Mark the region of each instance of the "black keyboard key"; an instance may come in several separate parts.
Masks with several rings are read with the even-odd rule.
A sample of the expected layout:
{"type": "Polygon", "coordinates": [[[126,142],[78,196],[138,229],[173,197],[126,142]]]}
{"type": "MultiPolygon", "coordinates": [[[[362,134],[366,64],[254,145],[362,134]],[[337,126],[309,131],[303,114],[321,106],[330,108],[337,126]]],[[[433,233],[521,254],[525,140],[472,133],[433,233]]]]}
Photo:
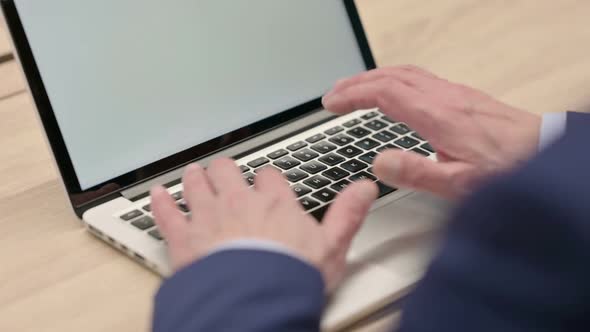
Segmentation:
{"type": "Polygon", "coordinates": [[[377,183],[379,191],[379,198],[380,198],[394,192],[398,190],[398,189],[390,187],[386,185],[379,181],[377,183]]]}
{"type": "Polygon", "coordinates": [[[317,207],[321,204],[320,203],[308,197],[304,197],[299,200],[299,202],[303,207],[306,211],[308,211],[317,207]]]}
{"type": "Polygon", "coordinates": [[[289,156],[282,158],[274,162],[274,164],[284,170],[289,170],[301,164],[301,162],[289,156]]]}
{"type": "Polygon", "coordinates": [[[305,186],[301,184],[297,184],[291,187],[292,191],[293,190],[297,197],[301,197],[311,192],[312,190],[306,186],[305,186]]]}
{"type": "Polygon", "coordinates": [[[239,167],[242,173],[245,173],[249,171],[250,169],[250,168],[244,165],[243,165],[239,166],[239,167]]]}
{"type": "Polygon", "coordinates": [[[177,191],[179,192],[176,192],[171,195],[174,200],[177,201],[183,199],[183,192],[181,191],[177,191]]]}
{"type": "Polygon", "coordinates": [[[337,194],[337,193],[329,189],[325,188],[311,195],[313,197],[325,203],[326,203],[330,202],[334,200],[337,194]]]}
{"type": "Polygon", "coordinates": [[[373,120],[365,124],[365,126],[373,130],[378,131],[384,129],[388,126],[387,124],[381,121],[377,120],[373,120]]]}
{"type": "Polygon", "coordinates": [[[336,152],[348,158],[352,158],[364,152],[363,151],[363,150],[351,145],[351,146],[346,147],[339,150],[336,152]]]}
{"type": "Polygon", "coordinates": [[[304,150],[299,151],[292,154],[292,156],[299,160],[303,162],[306,162],[311,160],[319,156],[320,155],[313,151],[308,149],[304,149],[304,150]]]}
{"type": "Polygon", "coordinates": [[[129,221],[145,214],[139,210],[134,210],[129,212],[124,214],[125,215],[120,216],[121,219],[125,221],[129,221]]]}
{"type": "Polygon", "coordinates": [[[275,160],[284,156],[288,154],[289,153],[288,151],[284,149],[281,149],[267,155],[267,157],[273,160],[275,160]]]}
{"type": "Polygon", "coordinates": [[[382,119],[380,120],[383,120],[393,124],[397,123],[398,122],[386,116],[384,116],[380,118],[382,119]]]}
{"type": "Polygon", "coordinates": [[[293,169],[295,170],[290,170],[284,173],[284,175],[289,181],[295,183],[308,177],[310,176],[306,173],[298,169],[293,169]]]}
{"type": "Polygon", "coordinates": [[[376,180],[378,179],[374,176],[366,172],[360,172],[350,177],[349,180],[353,182],[364,180],[378,181],[376,180]]]}
{"type": "Polygon", "coordinates": [[[371,131],[361,127],[357,127],[347,132],[348,134],[357,138],[362,138],[372,133],[371,132],[371,131]]]}
{"type": "Polygon", "coordinates": [[[372,151],[359,157],[359,159],[369,164],[373,164],[374,160],[375,160],[378,154],[375,152],[372,151]]]}
{"type": "Polygon", "coordinates": [[[334,135],[344,130],[345,129],[340,126],[339,126],[332,128],[326,131],[325,130],[325,134],[329,135],[330,136],[334,135]]]}
{"type": "Polygon", "coordinates": [[[371,167],[367,169],[367,172],[371,174],[374,174],[374,170],[373,167],[371,167]]]}
{"type": "Polygon", "coordinates": [[[412,131],[407,125],[403,124],[399,124],[397,125],[392,127],[391,130],[400,135],[404,135],[412,131]]]}
{"type": "Polygon", "coordinates": [[[322,134],[317,134],[313,136],[312,136],[305,140],[309,143],[312,144],[313,144],[322,140],[326,138],[326,136],[322,134]]]}
{"type": "Polygon", "coordinates": [[[303,183],[308,186],[314,189],[320,189],[330,184],[331,182],[327,178],[318,175],[304,181],[303,183]]]}
{"type": "Polygon", "coordinates": [[[151,212],[152,209],[150,204],[143,206],[143,210],[148,211],[146,212],[151,212]]]}
{"type": "Polygon", "coordinates": [[[337,146],[327,142],[320,142],[310,147],[315,151],[324,154],[328,153],[336,149],[338,147],[337,146]]]}
{"type": "Polygon", "coordinates": [[[374,118],[378,116],[379,114],[378,112],[372,111],[362,116],[361,119],[365,120],[369,120],[374,118]]]}
{"type": "Polygon", "coordinates": [[[386,143],[392,140],[397,138],[399,136],[386,130],[372,136],[374,138],[384,143],[386,143]]]}
{"type": "Polygon", "coordinates": [[[426,151],[419,148],[415,148],[410,151],[417,153],[426,157],[430,156],[430,153],[426,151]]]}
{"type": "Polygon", "coordinates": [[[380,146],[380,143],[376,141],[369,138],[365,138],[355,143],[355,145],[363,149],[367,150],[371,150],[375,148],[376,147],[380,146]]]}
{"type": "Polygon", "coordinates": [[[252,173],[247,173],[243,175],[243,176],[248,185],[253,186],[255,182],[255,175],[252,173]]]}
{"type": "Polygon", "coordinates": [[[301,166],[300,168],[305,171],[311,174],[316,174],[323,171],[327,169],[327,166],[317,161],[313,161],[308,163],[301,166]]]}
{"type": "Polygon", "coordinates": [[[177,205],[180,210],[184,213],[189,213],[190,211],[190,210],[187,204],[185,203],[178,203],[177,205]]]}
{"type": "Polygon", "coordinates": [[[362,122],[358,119],[353,119],[343,124],[343,126],[347,128],[351,128],[361,123],[362,122]]]}
{"type": "Polygon", "coordinates": [[[331,169],[326,171],[322,174],[322,175],[334,181],[337,181],[342,179],[350,175],[350,173],[338,167],[335,167],[331,169]]]}
{"type": "Polygon", "coordinates": [[[307,143],[303,141],[299,141],[301,142],[297,142],[288,146],[287,147],[288,150],[293,152],[296,151],[297,151],[307,146],[307,143]]]}
{"type": "Polygon", "coordinates": [[[369,167],[368,165],[358,160],[354,159],[340,165],[340,167],[352,173],[356,173],[369,167]]]}
{"type": "Polygon", "coordinates": [[[320,223],[321,223],[330,206],[329,205],[325,205],[321,207],[311,212],[310,211],[310,215],[320,223]]]}
{"type": "Polygon", "coordinates": [[[428,143],[421,145],[421,148],[426,150],[432,153],[435,153],[435,151],[433,147],[428,143]]]}
{"type": "Polygon", "coordinates": [[[275,167],[271,165],[268,165],[261,167],[255,170],[254,172],[257,174],[258,174],[263,170],[267,169],[271,168],[269,169],[274,169],[280,172],[282,172],[282,171],[275,167]]]}
{"type": "Polygon", "coordinates": [[[154,222],[153,218],[152,218],[148,216],[145,216],[132,222],[131,224],[137,228],[141,230],[146,230],[155,226],[155,222],[154,222]]]}
{"type": "Polygon", "coordinates": [[[386,150],[393,149],[400,149],[400,148],[392,144],[388,144],[386,145],[381,147],[377,149],[377,152],[381,153],[386,150]]]}
{"type": "Polygon", "coordinates": [[[340,146],[345,146],[352,143],[354,140],[353,138],[349,136],[344,134],[340,134],[340,135],[335,136],[328,140],[331,142],[340,146]]]}
{"type": "Polygon", "coordinates": [[[154,229],[154,230],[149,231],[148,234],[155,239],[159,241],[165,240],[158,229],[154,229]]]}
{"type": "Polygon", "coordinates": [[[416,132],[415,132],[411,134],[414,138],[424,141],[426,140],[420,135],[416,132]]]}
{"type": "Polygon", "coordinates": [[[319,158],[319,161],[329,166],[334,166],[339,164],[342,162],[346,159],[338,155],[332,153],[319,158]]]}
{"type": "Polygon", "coordinates": [[[350,181],[346,180],[342,180],[335,184],[330,187],[332,189],[338,192],[341,192],[348,187],[351,183],[350,181]]]}
{"type": "Polygon", "coordinates": [[[257,168],[270,162],[266,157],[261,157],[259,158],[254,160],[246,164],[250,167],[253,168],[257,168]]]}
{"type": "Polygon", "coordinates": [[[394,142],[396,144],[404,148],[409,149],[419,144],[419,141],[416,140],[410,137],[404,137],[394,142]]]}

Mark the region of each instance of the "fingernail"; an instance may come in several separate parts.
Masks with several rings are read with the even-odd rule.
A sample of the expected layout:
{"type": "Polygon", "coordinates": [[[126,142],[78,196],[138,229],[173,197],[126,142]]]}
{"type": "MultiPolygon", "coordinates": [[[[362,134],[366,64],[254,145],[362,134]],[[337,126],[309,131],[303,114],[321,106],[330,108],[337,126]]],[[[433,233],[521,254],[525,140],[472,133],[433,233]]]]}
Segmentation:
{"type": "Polygon", "coordinates": [[[368,182],[367,185],[365,185],[363,186],[360,194],[364,197],[366,198],[370,198],[373,200],[377,198],[378,194],[378,190],[377,186],[373,183],[368,182]]]}
{"type": "Polygon", "coordinates": [[[154,196],[160,195],[165,193],[168,191],[162,186],[154,186],[151,190],[151,195],[154,196]]]}
{"type": "Polygon", "coordinates": [[[200,171],[202,168],[199,164],[195,163],[191,163],[193,164],[188,165],[186,169],[186,171],[194,172],[195,171],[200,171]]]}
{"type": "Polygon", "coordinates": [[[331,109],[334,104],[338,102],[339,96],[339,95],[335,93],[331,93],[326,95],[325,95],[322,101],[323,104],[326,109],[331,109]]]}

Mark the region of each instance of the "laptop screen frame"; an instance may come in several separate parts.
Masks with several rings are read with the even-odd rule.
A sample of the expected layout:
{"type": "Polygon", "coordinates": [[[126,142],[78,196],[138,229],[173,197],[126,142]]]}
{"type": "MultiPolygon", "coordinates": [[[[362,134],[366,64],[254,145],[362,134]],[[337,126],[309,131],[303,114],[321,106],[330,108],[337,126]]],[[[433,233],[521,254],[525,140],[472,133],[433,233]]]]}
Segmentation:
{"type": "MultiPolygon", "coordinates": [[[[0,0],[0,4],[17,54],[27,81],[40,119],[43,126],[63,182],[74,209],[79,216],[86,206],[97,201],[104,201],[124,190],[179,168],[193,161],[198,160],[225,149],[231,146],[247,140],[322,109],[321,96],[262,120],[157,161],[84,190],[81,187],[57,120],[17,9],[14,0],[0,0]]],[[[376,63],[367,38],[358,10],[355,0],[342,0],[346,8],[357,42],[358,46],[367,70],[376,69],[376,63]]]]}

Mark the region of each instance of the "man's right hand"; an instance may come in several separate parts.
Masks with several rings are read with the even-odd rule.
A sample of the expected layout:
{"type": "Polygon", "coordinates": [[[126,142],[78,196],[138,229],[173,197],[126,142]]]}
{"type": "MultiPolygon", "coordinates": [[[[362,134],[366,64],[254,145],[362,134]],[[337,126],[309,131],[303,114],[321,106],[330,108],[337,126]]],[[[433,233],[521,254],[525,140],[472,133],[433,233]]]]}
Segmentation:
{"type": "Polygon", "coordinates": [[[323,100],[325,108],[335,113],[344,114],[357,110],[379,107],[388,117],[406,123],[431,143],[437,152],[438,162],[434,162],[414,153],[395,150],[389,150],[378,157],[374,166],[376,174],[387,184],[426,191],[448,198],[458,198],[470,192],[481,180],[511,168],[527,159],[537,150],[541,121],[539,116],[511,107],[477,90],[444,80],[422,69],[411,66],[402,66],[374,70],[340,82],[323,100]]]}

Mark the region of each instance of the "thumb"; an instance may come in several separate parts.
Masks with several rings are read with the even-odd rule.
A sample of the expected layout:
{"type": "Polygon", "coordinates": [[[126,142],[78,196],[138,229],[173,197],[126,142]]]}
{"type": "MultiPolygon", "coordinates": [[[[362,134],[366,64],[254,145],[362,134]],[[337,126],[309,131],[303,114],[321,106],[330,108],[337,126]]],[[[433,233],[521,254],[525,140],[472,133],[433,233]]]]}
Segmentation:
{"type": "Polygon", "coordinates": [[[437,162],[426,158],[416,153],[397,150],[388,150],[378,156],[374,163],[374,170],[376,175],[387,185],[408,188],[420,191],[425,191],[447,198],[454,198],[462,195],[465,190],[458,181],[461,176],[469,173],[471,166],[465,163],[459,162],[437,162]]]}
{"type": "Polygon", "coordinates": [[[342,192],[331,206],[323,220],[323,227],[329,242],[333,248],[339,248],[347,250],[352,240],[360,228],[368,213],[373,203],[377,199],[378,193],[377,185],[369,181],[360,181],[351,185],[342,192]]]}

